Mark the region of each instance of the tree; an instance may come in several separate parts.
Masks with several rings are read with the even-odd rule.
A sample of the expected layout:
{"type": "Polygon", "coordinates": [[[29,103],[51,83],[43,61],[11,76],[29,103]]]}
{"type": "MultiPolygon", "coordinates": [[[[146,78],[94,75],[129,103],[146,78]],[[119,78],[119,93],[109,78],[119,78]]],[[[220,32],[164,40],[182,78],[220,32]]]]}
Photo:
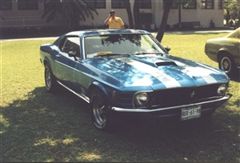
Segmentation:
{"type": "Polygon", "coordinates": [[[164,9],[162,17],[162,20],[157,34],[156,38],[160,43],[162,39],[166,28],[168,17],[170,10],[174,0],[163,0],[164,9]]]}
{"type": "Polygon", "coordinates": [[[163,4],[164,8],[162,19],[159,29],[159,30],[156,37],[158,41],[162,42],[160,41],[162,40],[167,24],[168,16],[172,5],[173,5],[174,2],[176,2],[178,6],[178,22],[179,20],[178,25],[178,27],[181,28],[182,22],[182,17],[181,12],[182,6],[186,6],[184,7],[187,8],[193,4],[191,3],[195,3],[195,1],[191,0],[163,0],[163,4]]]}
{"type": "Polygon", "coordinates": [[[224,6],[225,11],[226,9],[225,16],[227,19],[227,24],[229,19],[229,18],[236,19],[238,19],[240,22],[240,0],[230,0],[226,1],[226,2],[224,6]]]}
{"type": "Polygon", "coordinates": [[[135,0],[133,6],[133,12],[135,23],[135,27],[137,27],[137,29],[140,25],[140,24],[139,20],[140,21],[139,19],[140,15],[139,17],[140,13],[139,8],[140,10],[140,4],[138,4],[142,1],[136,0],[135,0]]]}
{"type": "Polygon", "coordinates": [[[125,7],[126,5],[126,8],[128,16],[129,24],[130,28],[132,28],[134,23],[133,22],[133,18],[131,8],[130,0],[122,0],[124,4],[125,7]]]}
{"type": "Polygon", "coordinates": [[[195,0],[173,0],[177,3],[178,9],[178,27],[181,28],[182,28],[182,7],[184,6],[186,8],[190,8],[192,6],[197,5],[195,0]]]}
{"type": "Polygon", "coordinates": [[[44,10],[42,17],[46,19],[47,22],[53,21],[55,18],[59,17],[65,22],[62,24],[67,24],[70,29],[74,29],[78,27],[80,19],[81,20],[85,21],[87,19],[85,18],[92,17],[90,18],[94,19],[94,14],[98,14],[95,8],[89,6],[89,4],[84,0],[44,0],[45,7],[44,10]]]}

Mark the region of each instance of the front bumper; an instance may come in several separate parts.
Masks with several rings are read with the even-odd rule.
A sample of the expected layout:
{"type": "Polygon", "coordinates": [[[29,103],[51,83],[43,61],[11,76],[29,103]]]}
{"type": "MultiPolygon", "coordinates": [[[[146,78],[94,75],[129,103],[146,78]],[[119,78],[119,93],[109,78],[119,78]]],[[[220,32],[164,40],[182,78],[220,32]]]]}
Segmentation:
{"type": "Polygon", "coordinates": [[[224,95],[226,96],[216,99],[210,99],[206,101],[194,103],[182,105],[167,107],[160,108],[148,109],[144,109],[128,108],[112,107],[111,109],[116,112],[134,113],[153,113],[157,112],[170,115],[178,114],[179,110],[182,108],[184,108],[196,106],[200,106],[202,107],[202,111],[206,111],[210,110],[215,109],[226,102],[231,96],[232,95],[224,95]]]}

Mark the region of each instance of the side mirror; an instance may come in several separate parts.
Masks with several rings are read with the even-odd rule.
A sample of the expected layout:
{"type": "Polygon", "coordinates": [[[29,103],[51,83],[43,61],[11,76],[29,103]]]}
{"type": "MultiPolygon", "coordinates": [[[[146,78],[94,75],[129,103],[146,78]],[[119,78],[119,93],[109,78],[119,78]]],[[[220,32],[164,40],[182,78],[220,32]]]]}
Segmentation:
{"type": "Polygon", "coordinates": [[[170,47],[164,47],[167,52],[168,52],[172,49],[170,47]]]}

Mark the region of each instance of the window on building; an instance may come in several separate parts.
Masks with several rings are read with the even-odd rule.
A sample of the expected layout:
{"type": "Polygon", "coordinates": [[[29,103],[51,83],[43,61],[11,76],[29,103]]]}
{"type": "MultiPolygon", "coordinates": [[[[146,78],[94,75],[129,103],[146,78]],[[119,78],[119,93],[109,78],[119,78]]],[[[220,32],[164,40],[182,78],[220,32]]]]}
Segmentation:
{"type": "Polygon", "coordinates": [[[196,0],[189,0],[183,3],[182,4],[183,8],[186,9],[196,9],[197,5],[196,0]]]}
{"type": "Polygon", "coordinates": [[[90,7],[95,8],[106,8],[106,0],[88,0],[86,1],[90,7]]]}
{"type": "Polygon", "coordinates": [[[0,10],[11,10],[12,8],[12,0],[0,0],[0,10]]]}
{"type": "Polygon", "coordinates": [[[126,3],[122,0],[112,0],[111,2],[112,8],[126,8],[126,3]]]}
{"type": "Polygon", "coordinates": [[[21,10],[37,10],[38,8],[38,1],[36,0],[20,0],[16,1],[18,2],[18,9],[21,10]]]}
{"type": "Polygon", "coordinates": [[[227,4],[227,0],[219,0],[218,3],[218,7],[219,9],[223,9],[225,7],[223,6],[227,4]]]}
{"type": "Polygon", "coordinates": [[[143,9],[151,9],[152,7],[152,5],[151,0],[139,0],[140,2],[139,3],[139,7],[143,9]]]}
{"type": "Polygon", "coordinates": [[[201,4],[202,2],[202,8],[205,9],[214,9],[214,0],[202,0],[201,4]]]}
{"type": "Polygon", "coordinates": [[[219,9],[223,9],[223,1],[225,0],[218,0],[218,7],[219,9]]]}
{"type": "Polygon", "coordinates": [[[178,9],[178,0],[173,0],[173,2],[171,8],[172,9],[178,9]]]}

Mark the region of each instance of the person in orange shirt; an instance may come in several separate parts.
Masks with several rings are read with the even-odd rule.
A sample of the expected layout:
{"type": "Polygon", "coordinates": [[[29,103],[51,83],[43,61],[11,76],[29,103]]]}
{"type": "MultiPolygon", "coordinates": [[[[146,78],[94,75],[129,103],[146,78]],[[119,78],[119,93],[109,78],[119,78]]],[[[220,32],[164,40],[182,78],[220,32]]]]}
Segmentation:
{"type": "Polygon", "coordinates": [[[115,13],[115,11],[113,10],[111,10],[109,15],[104,22],[104,24],[108,26],[109,28],[116,29],[120,29],[124,28],[124,23],[121,18],[116,16],[115,13]]]}

